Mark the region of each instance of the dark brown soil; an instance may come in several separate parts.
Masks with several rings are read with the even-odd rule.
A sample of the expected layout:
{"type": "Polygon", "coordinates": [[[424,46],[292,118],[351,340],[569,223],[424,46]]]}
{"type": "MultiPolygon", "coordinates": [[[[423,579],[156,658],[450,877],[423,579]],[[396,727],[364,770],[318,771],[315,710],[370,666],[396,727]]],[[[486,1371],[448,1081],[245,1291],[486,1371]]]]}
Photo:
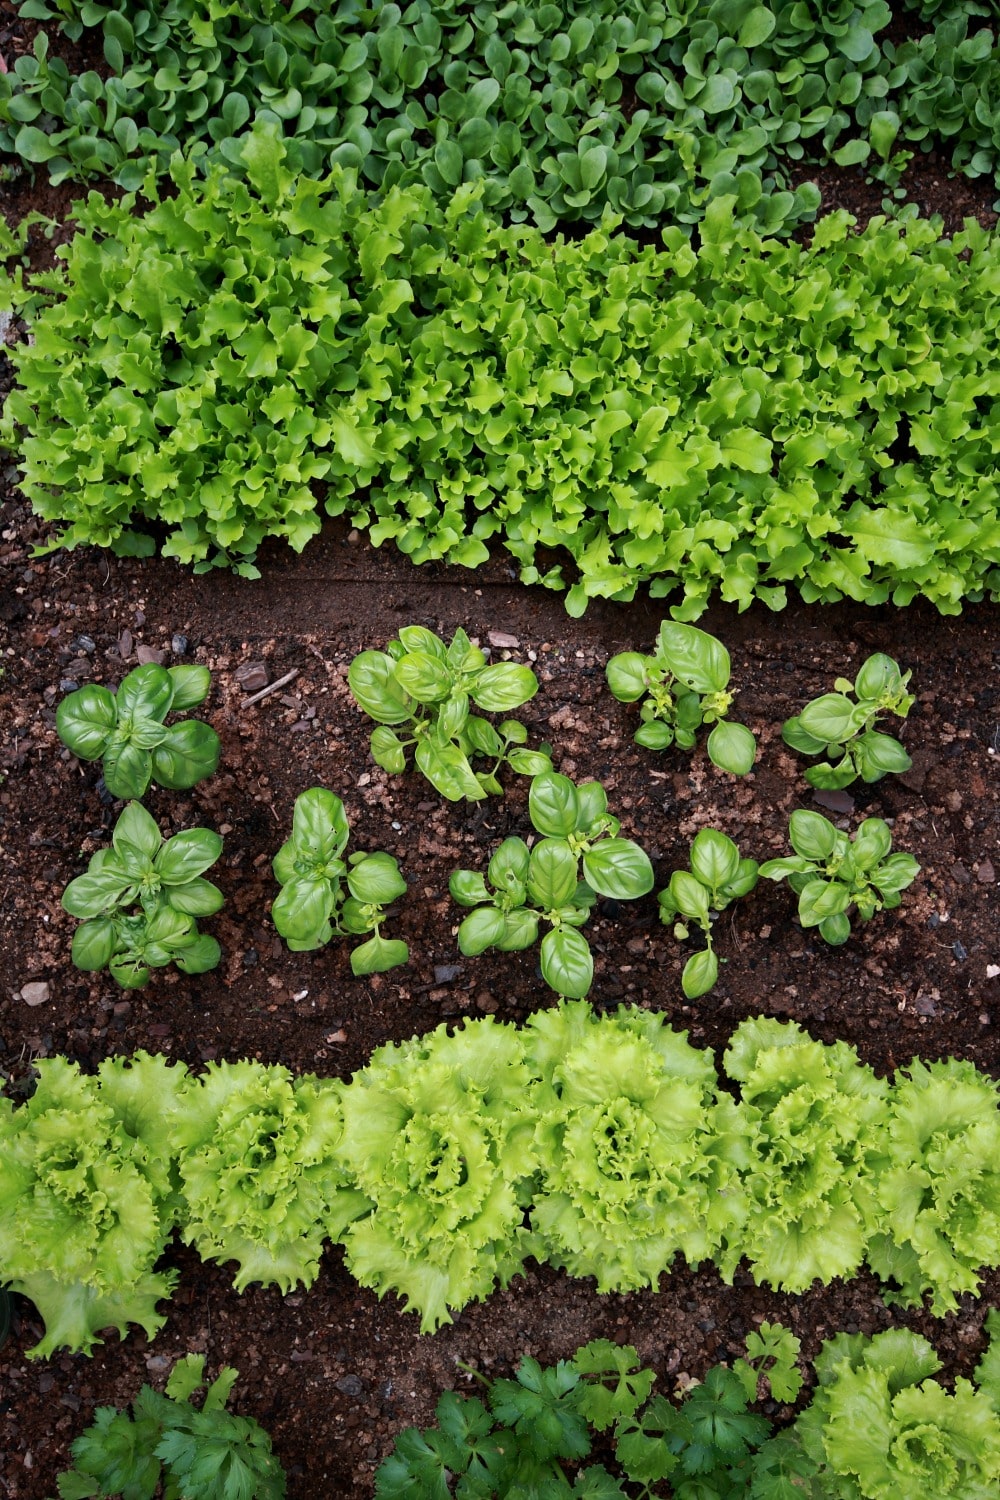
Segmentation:
{"type": "MultiPolygon", "coordinates": [[[[877,917],[837,951],[798,927],[788,889],[765,882],[721,920],[717,945],[726,962],[714,993],[688,1005],[678,984],[685,953],[658,919],[655,897],[619,907],[602,902],[587,928],[598,962],[591,1000],[600,1008],[631,1000],[664,1012],[698,1044],[721,1048],[740,1019],[757,1013],[793,1018],[822,1039],[847,1038],[882,1073],[913,1057],[961,1056],[1000,1076],[1000,942],[996,914],[1000,845],[1000,637],[996,607],[978,605],[948,620],[920,604],[904,611],[858,607],[714,610],[701,621],[730,647],[739,716],[758,733],[762,755],[753,775],[740,781],[715,771],[703,753],[654,755],[632,744],[635,712],[611,699],[602,669],[613,651],[651,648],[662,607],[595,605],[574,623],[553,594],[518,587],[504,558],[477,572],[411,565],[332,524],[302,558],[268,550],[261,582],[187,574],[170,563],[121,561],[96,552],[31,557],[43,533],[16,495],[13,465],[3,473],[0,519],[0,972],[0,1070],[14,1098],[30,1089],[32,1060],[63,1052],[90,1069],[103,1057],[144,1047],[191,1063],[246,1056],[348,1077],[380,1043],[487,1012],[518,1021],[552,1000],[528,954],[460,958],[447,876],[455,866],[481,867],[500,838],[527,830],[525,784],[514,779],[505,799],[477,807],[445,805],[419,777],[387,778],[368,758],[368,725],[346,691],[346,666],[359,649],[382,645],[408,622],[518,641],[494,653],[534,663],[542,689],[521,715],[568,775],[603,779],[626,832],[649,850],[661,890],[699,828],[714,824],[759,858],[783,852],[789,811],[814,804],[800,761],[780,743],[780,722],[877,649],[911,669],[918,702],[900,733],[915,761],[908,776],[854,790],[850,826],[869,814],[893,819],[896,845],[916,854],[923,871],[898,912],[877,917]],[[68,964],[73,921],[60,908],[60,893],[105,841],[119,809],[100,798],[97,765],[78,765],[56,739],[54,705],[71,684],[119,681],[142,645],[213,669],[207,715],[223,739],[220,773],[186,795],[154,791],[147,802],[166,832],[201,823],[225,833],[225,852],[213,875],[226,894],[225,910],[209,924],[225,950],[218,972],[192,979],[162,971],[145,990],[129,994],[68,964]],[[344,798],[357,847],[396,854],[411,887],[386,931],[410,942],[410,966],[364,982],[351,978],[346,947],[289,955],[269,924],[270,860],[286,834],[296,794],[319,784],[344,798]],[[249,707],[235,672],[246,661],[263,661],[271,681],[294,669],[299,675],[280,693],[249,707]],[[49,998],[29,1007],[20,991],[41,980],[49,998]]],[[[936,1341],[950,1373],[969,1373],[982,1347],[981,1320],[1000,1292],[998,1272],[952,1317],[890,1313],[869,1277],[792,1297],[680,1267],[654,1292],[599,1297],[592,1284],[538,1266],[431,1338],[418,1335],[416,1318],[356,1285],[332,1250],[313,1289],[282,1299],[274,1289],[233,1293],[226,1271],[174,1249],[182,1281],[155,1344],[136,1332],[87,1358],[24,1359],[42,1329],[29,1304],[18,1301],[13,1334],[0,1356],[0,1493],[12,1500],[43,1500],[97,1404],[125,1405],[145,1379],[161,1387],[174,1358],[190,1350],[242,1370],[235,1404],[270,1429],[294,1500],[370,1496],[373,1471],[403,1426],[429,1422],[440,1389],[466,1380],[456,1361],[506,1374],[524,1352],[552,1361],[597,1335],[634,1343],[670,1387],[737,1353],[761,1318],[780,1318],[801,1336],[807,1358],[837,1329],[879,1331],[898,1317],[936,1341]]],[[[967,212],[993,224],[991,186],[952,181],[932,156],[910,169],[916,198],[952,228],[967,212]]],[[[828,205],[878,212],[882,191],[845,172],[823,174],[828,205]]],[[[35,206],[64,215],[72,195],[20,187],[2,206],[12,218],[35,206]]],[[[10,35],[10,5],[0,4],[0,47],[10,35]]]]}

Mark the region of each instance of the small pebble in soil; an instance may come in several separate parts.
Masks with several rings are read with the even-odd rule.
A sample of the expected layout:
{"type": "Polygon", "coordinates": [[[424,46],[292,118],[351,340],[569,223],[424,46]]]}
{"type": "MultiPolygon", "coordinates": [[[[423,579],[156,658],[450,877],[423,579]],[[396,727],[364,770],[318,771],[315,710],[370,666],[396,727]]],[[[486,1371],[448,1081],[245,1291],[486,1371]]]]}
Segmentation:
{"type": "Polygon", "coordinates": [[[93,653],[96,648],[96,643],[90,636],[84,635],[80,635],[72,643],[74,649],[78,650],[88,655],[93,653]]]}
{"type": "Polygon", "coordinates": [[[46,1002],[50,995],[50,987],[48,983],[43,981],[36,981],[25,984],[20,991],[21,999],[30,1007],[36,1007],[46,1002]]]}
{"type": "Polygon", "coordinates": [[[462,967],[459,965],[439,965],[434,967],[434,976],[436,984],[442,984],[449,983],[462,973],[462,967]]]}
{"type": "Polygon", "coordinates": [[[267,669],[263,662],[244,662],[236,669],[235,679],[244,692],[251,693],[258,691],[267,686],[269,681],[267,669]]]}
{"type": "Polygon", "coordinates": [[[968,953],[963,944],[959,941],[955,941],[952,945],[952,950],[955,957],[958,962],[964,962],[968,957],[968,953]]]}
{"type": "Polygon", "coordinates": [[[167,653],[163,649],[151,647],[141,643],[136,649],[136,658],[140,665],[154,664],[162,666],[165,662],[167,653]]]}
{"type": "Polygon", "coordinates": [[[336,1389],[343,1394],[354,1397],[360,1397],[364,1392],[364,1385],[360,1378],[353,1374],[347,1374],[334,1382],[336,1389]]]}
{"type": "Polygon", "coordinates": [[[178,633],[174,633],[171,638],[171,651],[177,655],[182,655],[186,653],[188,648],[188,638],[184,634],[178,633]]]}

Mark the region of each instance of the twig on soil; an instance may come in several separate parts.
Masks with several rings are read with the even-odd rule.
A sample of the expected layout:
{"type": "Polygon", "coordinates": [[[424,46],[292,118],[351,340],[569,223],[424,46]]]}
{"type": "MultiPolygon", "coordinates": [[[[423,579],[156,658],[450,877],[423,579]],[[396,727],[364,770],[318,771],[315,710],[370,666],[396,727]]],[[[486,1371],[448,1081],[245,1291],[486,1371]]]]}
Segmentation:
{"type": "Polygon", "coordinates": [[[242,707],[248,707],[261,701],[296,679],[299,674],[299,669],[293,669],[276,681],[249,697],[243,700],[242,707]]]}

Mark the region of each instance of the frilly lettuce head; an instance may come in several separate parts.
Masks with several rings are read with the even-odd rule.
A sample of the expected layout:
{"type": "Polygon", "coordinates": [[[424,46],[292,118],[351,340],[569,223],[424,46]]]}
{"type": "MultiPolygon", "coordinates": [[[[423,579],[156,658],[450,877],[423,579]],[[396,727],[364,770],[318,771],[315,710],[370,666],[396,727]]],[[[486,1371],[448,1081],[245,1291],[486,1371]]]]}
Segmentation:
{"type": "Polygon", "coordinates": [[[498,1280],[505,1285],[522,1266],[525,1253],[522,1221],[533,1165],[532,1142],[534,1122],[528,1102],[529,1076],[518,1031],[486,1017],[449,1036],[444,1027],[407,1043],[378,1048],[368,1065],[345,1090],[342,1160],[375,1208],[369,1217],[353,1224],[344,1236],[348,1266],[358,1280],[382,1294],[394,1289],[421,1315],[421,1332],[451,1321],[450,1310],[487,1296],[498,1280]]]}
{"type": "Polygon", "coordinates": [[[341,1097],[344,1086],[337,1080],[320,1080],[308,1074],[295,1078],[282,1066],[243,1061],[211,1064],[199,1081],[191,1081],[184,1099],[185,1110],[173,1130],[183,1201],[183,1236],[204,1258],[239,1263],[234,1285],[239,1292],[251,1283],[276,1284],[286,1293],[300,1282],[308,1287],[315,1280],[326,1235],[337,1236],[347,1222],[368,1205],[364,1197],[348,1185],[336,1161],[342,1132],[341,1097]]]}
{"type": "Polygon", "coordinates": [[[878,1176],[879,1228],[867,1255],[875,1274],[899,1284],[901,1292],[888,1298],[908,1305],[920,1301],[925,1292],[931,1292],[933,1311],[939,1315],[957,1308],[956,1293],[979,1291],[979,1267],[1000,1265],[1000,1119],[997,1084],[969,1063],[953,1059],[928,1065],[916,1060],[895,1080],[890,1113],[884,1128],[878,1176]]]}
{"type": "Polygon", "coordinates": [[[815,1364],[819,1387],[809,1408],[800,1416],[793,1430],[819,1467],[821,1493],[845,1500],[994,1500],[1000,1490],[1000,1418],[988,1391],[958,1378],[952,1395],[931,1377],[941,1365],[929,1342],[906,1329],[893,1329],[868,1340],[864,1336],[840,1334],[826,1343],[815,1364]]]}
{"type": "Polygon", "coordinates": [[[853,1049],[840,1041],[831,1046],[812,1040],[795,1024],[762,1018],[746,1020],[736,1029],[724,1059],[727,1073],[741,1084],[741,1101],[735,1112],[750,1148],[751,1164],[743,1181],[749,1204],[746,1221],[720,1261],[724,1273],[730,1276],[741,1253],[750,1259],[755,1280],[786,1291],[803,1292],[817,1277],[824,1282],[854,1273],[863,1260],[875,1213],[872,1166],[878,1147],[878,1133],[887,1115],[888,1085],[859,1061],[853,1049]]]}
{"type": "Polygon", "coordinates": [[[39,1084],[30,1101],[18,1110],[0,1099],[0,1278],[34,1303],[46,1324],[45,1336],[30,1354],[46,1357],[62,1346],[90,1353],[100,1329],[113,1325],[124,1338],[129,1322],[139,1323],[151,1338],[165,1320],[156,1311],[156,1301],[169,1295],[177,1276],[152,1270],[173,1227],[169,1164],[165,1138],[185,1069],[141,1053],[131,1062],[118,1060],[102,1065],[100,1080],[82,1075],[76,1064],[60,1057],[38,1061],[39,1084]],[[140,1089],[144,1103],[132,1105],[140,1089]]]}
{"type": "Polygon", "coordinates": [[[596,1019],[588,1003],[572,1001],[531,1017],[524,1031],[527,1056],[539,1077],[534,1093],[539,1180],[532,1217],[534,1253],[567,1269],[573,1276],[595,1276],[600,1292],[654,1286],[679,1249],[692,1263],[714,1254],[735,1202],[724,1190],[738,1185],[732,1164],[724,1160],[715,1120],[716,1073],[710,1053],[692,1048],[684,1035],[671,1031],[661,1016],[630,1007],[596,1019]]]}

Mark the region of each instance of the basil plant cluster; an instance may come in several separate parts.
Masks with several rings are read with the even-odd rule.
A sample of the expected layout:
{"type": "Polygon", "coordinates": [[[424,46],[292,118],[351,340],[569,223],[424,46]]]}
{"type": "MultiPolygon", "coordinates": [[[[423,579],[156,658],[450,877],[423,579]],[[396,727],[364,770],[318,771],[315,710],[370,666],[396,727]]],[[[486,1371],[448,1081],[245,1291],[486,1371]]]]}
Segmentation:
{"type": "Polygon", "coordinates": [[[80,970],[108,969],[122,988],[140,988],[147,983],[151,970],[174,962],[184,973],[197,974],[213,969],[220,960],[220,948],[215,938],[199,932],[196,918],[213,915],[223,904],[222,892],[202,875],[221,855],[223,838],[206,828],[187,829],[164,841],[155,820],[136,802],[131,802],[119,818],[112,836],[112,847],[95,852],[86,873],[69,882],[61,903],[70,914],[85,919],[74,935],[71,953],[73,964],[80,970]]]}
{"type": "Polygon", "coordinates": [[[125,800],[142,798],[152,782],[169,789],[187,789],[216,771],[220,754],[220,740],[214,729],[200,720],[188,720],[167,727],[166,716],[202,703],[211,687],[209,669],[199,665],[162,666],[146,663],[125,675],[117,691],[92,683],[62,698],[56,713],[57,730],[63,743],[82,760],[101,760],[105,785],[111,796],[125,800]]]}
{"type": "Polygon", "coordinates": [[[808,784],[821,789],[840,789],[861,778],[866,783],[876,782],[889,773],[903,774],[913,765],[910,757],[898,740],[874,728],[879,716],[887,712],[904,719],[916,699],[907,690],[911,672],[902,673],[895,660],[882,653],[875,653],[865,661],[852,684],[847,678],[835,679],[835,690],[810,701],[799,714],[784,723],[781,736],[790,747],[808,755],[824,754],[830,758],[809,767],[804,774],[808,784]]]}

